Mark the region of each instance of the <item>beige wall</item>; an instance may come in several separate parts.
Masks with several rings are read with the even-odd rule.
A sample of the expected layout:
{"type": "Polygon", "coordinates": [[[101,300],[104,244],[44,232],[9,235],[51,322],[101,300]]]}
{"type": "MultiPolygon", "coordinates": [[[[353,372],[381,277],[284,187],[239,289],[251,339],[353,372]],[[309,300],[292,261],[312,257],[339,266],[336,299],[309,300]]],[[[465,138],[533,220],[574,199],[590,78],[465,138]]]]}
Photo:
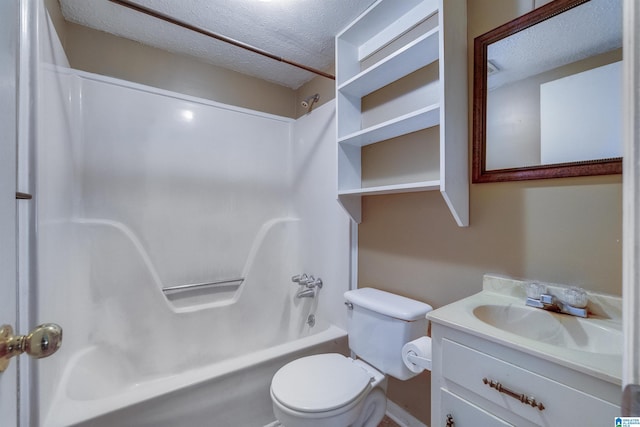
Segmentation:
{"type": "MultiPolygon", "coordinates": [[[[372,286],[428,302],[436,308],[480,291],[483,274],[489,272],[561,283],[576,284],[589,289],[621,295],[622,188],[620,175],[600,177],[588,177],[503,183],[473,184],[470,188],[470,228],[458,228],[439,192],[401,194],[365,198],[363,204],[363,220],[359,228],[359,286],[372,286]]],[[[531,0],[468,0],[469,81],[469,129],[471,129],[473,38],[530,10],[533,4],[531,0]]],[[[389,398],[430,426],[430,374],[422,374],[407,383],[390,379],[389,398]]]]}
{"type": "Polygon", "coordinates": [[[48,9],[64,47],[71,66],[76,69],[113,77],[228,104],[287,117],[296,117],[297,112],[296,91],[282,86],[212,65],[186,55],[177,54],[144,45],[140,43],[65,21],[60,12],[60,7],[57,0],[45,0],[48,9]]]}

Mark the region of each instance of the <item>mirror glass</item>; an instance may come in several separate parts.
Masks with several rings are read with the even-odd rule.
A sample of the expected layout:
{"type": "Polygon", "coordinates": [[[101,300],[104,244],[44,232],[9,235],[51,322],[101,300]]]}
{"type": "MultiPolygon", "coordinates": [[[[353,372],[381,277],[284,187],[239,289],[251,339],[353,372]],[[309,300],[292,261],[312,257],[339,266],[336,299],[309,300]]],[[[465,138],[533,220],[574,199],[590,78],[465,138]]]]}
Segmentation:
{"type": "Polygon", "coordinates": [[[622,0],[556,0],[477,38],[475,42],[474,97],[474,182],[485,182],[613,173],[621,173],[622,139],[622,0]]]}

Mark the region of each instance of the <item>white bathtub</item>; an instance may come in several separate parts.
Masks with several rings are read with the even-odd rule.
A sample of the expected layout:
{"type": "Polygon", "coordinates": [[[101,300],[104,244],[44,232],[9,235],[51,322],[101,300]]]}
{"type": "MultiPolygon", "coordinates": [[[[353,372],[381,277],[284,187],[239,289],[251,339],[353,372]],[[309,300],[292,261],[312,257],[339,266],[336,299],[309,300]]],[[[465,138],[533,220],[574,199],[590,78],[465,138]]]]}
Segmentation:
{"type": "Polygon", "coordinates": [[[346,331],[334,326],[330,326],[321,332],[284,344],[210,365],[169,376],[149,378],[142,382],[126,384],[126,377],[119,377],[114,373],[100,372],[101,358],[113,355],[103,355],[91,348],[76,355],[65,370],[51,409],[41,424],[46,427],[79,426],[112,427],[118,426],[137,427],[257,427],[266,426],[274,421],[269,390],[271,378],[280,367],[292,360],[306,355],[324,352],[339,352],[344,354],[347,350],[346,331]],[[114,388],[118,388],[117,393],[108,394],[114,388]]]}

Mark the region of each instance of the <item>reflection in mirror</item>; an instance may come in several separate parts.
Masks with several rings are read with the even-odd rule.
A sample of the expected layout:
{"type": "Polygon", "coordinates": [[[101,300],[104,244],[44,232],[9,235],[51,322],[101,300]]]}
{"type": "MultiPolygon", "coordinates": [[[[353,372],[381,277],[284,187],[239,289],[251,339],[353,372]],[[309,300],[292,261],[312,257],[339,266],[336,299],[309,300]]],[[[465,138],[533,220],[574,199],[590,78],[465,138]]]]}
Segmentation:
{"type": "Polygon", "coordinates": [[[621,0],[556,0],[477,38],[475,42],[474,97],[474,182],[485,182],[613,173],[621,173],[622,139],[622,69],[622,9],[621,0]]]}

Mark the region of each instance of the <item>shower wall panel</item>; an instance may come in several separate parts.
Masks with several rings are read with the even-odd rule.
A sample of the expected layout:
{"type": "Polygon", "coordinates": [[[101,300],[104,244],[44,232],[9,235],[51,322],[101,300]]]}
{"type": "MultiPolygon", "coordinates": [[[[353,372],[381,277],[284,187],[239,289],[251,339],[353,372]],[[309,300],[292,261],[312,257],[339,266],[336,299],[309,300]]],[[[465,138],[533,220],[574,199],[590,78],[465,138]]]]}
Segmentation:
{"type": "Polygon", "coordinates": [[[178,373],[285,342],[311,332],[305,318],[314,305],[296,303],[290,277],[300,270],[300,219],[294,215],[292,192],[291,120],[227,107],[54,67],[44,67],[41,74],[40,112],[48,118],[41,121],[37,147],[38,317],[62,324],[66,341],[57,355],[38,364],[42,417],[46,418],[56,410],[52,399],[72,394],[78,398],[115,396],[137,382],[178,373]],[[190,310],[177,310],[165,297],[161,288],[172,285],[204,282],[243,277],[241,288],[212,302],[209,295],[195,296],[190,310]],[[86,390],[87,377],[94,386],[86,390]]]}
{"type": "Polygon", "coordinates": [[[349,288],[351,255],[349,243],[351,220],[336,199],[337,188],[336,101],[330,101],[298,119],[293,126],[293,196],[297,214],[301,218],[300,239],[304,243],[301,247],[302,256],[301,261],[305,272],[321,277],[325,284],[316,298],[316,318],[346,329],[347,310],[343,309],[343,293],[349,288]]]}
{"type": "Polygon", "coordinates": [[[207,282],[241,277],[253,242],[263,224],[272,219],[291,216],[292,208],[289,196],[290,158],[290,122],[173,97],[87,79],[82,79],[83,139],[85,143],[82,177],[84,217],[112,221],[122,225],[138,238],[148,255],[163,286],[207,282]]]}

